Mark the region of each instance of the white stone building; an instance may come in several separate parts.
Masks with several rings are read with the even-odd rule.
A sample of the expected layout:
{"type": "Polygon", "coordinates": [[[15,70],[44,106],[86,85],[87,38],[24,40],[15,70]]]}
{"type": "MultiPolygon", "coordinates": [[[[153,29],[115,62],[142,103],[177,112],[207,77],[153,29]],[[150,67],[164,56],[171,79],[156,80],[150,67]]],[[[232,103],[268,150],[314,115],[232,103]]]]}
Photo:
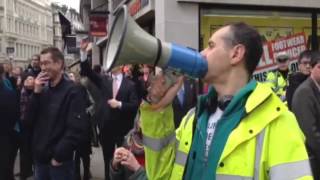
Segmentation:
{"type": "Polygon", "coordinates": [[[60,21],[59,16],[59,10],[60,12],[62,7],[57,4],[53,4],[55,3],[51,4],[52,9],[53,27],[53,45],[61,50],[62,50],[63,46],[62,34],[60,21]]]}
{"type": "Polygon", "coordinates": [[[13,61],[13,63],[23,66],[28,64],[28,60],[32,55],[40,52],[44,48],[53,45],[53,28],[52,13],[50,4],[48,0],[0,0],[0,60],[9,59],[13,61]]]}

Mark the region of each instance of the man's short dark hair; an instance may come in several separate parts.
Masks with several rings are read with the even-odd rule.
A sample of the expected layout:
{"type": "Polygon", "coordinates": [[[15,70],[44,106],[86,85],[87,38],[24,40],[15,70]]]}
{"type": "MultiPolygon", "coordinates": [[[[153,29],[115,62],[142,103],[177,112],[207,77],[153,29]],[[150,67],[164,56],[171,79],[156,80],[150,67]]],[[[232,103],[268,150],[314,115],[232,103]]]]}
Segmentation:
{"type": "Polygon", "coordinates": [[[257,30],[243,22],[239,22],[235,23],[227,24],[226,27],[230,27],[230,33],[231,31],[230,37],[225,37],[225,39],[230,40],[233,46],[240,44],[244,45],[246,50],[244,56],[246,68],[250,76],[251,75],[252,75],[255,69],[259,62],[263,52],[263,43],[260,35],[257,30]]]}
{"type": "Polygon", "coordinates": [[[31,61],[32,60],[36,60],[40,61],[40,55],[39,54],[36,54],[32,55],[31,61]]]}
{"type": "Polygon", "coordinates": [[[320,52],[318,51],[313,51],[311,57],[311,64],[312,68],[319,63],[320,63],[320,52]]]}
{"type": "Polygon", "coordinates": [[[304,50],[306,51],[301,52],[298,59],[298,64],[301,64],[301,60],[304,58],[311,59],[313,51],[309,50],[304,50]]]}
{"type": "Polygon", "coordinates": [[[59,61],[59,60],[63,62],[64,64],[64,56],[63,54],[58,48],[54,47],[50,47],[43,49],[40,54],[42,55],[45,54],[50,53],[53,60],[55,61],[59,61]]]}

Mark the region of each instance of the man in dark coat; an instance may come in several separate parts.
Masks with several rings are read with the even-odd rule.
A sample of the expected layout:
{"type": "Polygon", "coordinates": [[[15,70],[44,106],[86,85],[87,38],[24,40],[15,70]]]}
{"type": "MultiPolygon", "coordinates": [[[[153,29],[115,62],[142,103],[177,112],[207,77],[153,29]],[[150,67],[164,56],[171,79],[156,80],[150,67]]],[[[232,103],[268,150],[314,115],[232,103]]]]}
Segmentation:
{"type": "Polygon", "coordinates": [[[33,131],[32,148],[35,170],[35,180],[72,180],[74,172],[74,161],[73,163],[74,152],[81,143],[86,141],[89,136],[89,122],[86,111],[87,103],[86,98],[86,91],[72,82],[65,79],[64,74],[64,57],[60,50],[54,47],[50,47],[42,50],[40,61],[42,71],[35,80],[34,93],[31,100],[30,107],[27,114],[27,121],[31,121],[33,131]]]}
{"type": "Polygon", "coordinates": [[[174,99],[174,100],[172,104],[174,113],[174,119],[175,127],[178,128],[182,119],[187,113],[191,108],[195,107],[197,100],[198,89],[197,84],[195,81],[186,79],[183,84],[177,95],[174,99]]]}
{"type": "Polygon", "coordinates": [[[310,158],[313,174],[316,180],[320,180],[320,53],[315,51],[316,55],[312,56],[311,63],[312,68],[310,77],[301,84],[298,88],[294,94],[292,104],[292,110],[296,116],[299,124],[306,137],[306,144],[310,158]]]}
{"type": "Polygon", "coordinates": [[[31,62],[25,71],[25,72],[32,73],[37,76],[41,71],[40,64],[40,55],[38,54],[36,54],[32,56],[31,61],[31,62]]]}
{"type": "Polygon", "coordinates": [[[115,145],[120,146],[122,143],[124,137],[129,131],[133,127],[134,119],[136,115],[139,104],[134,83],[122,75],[121,67],[117,67],[113,69],[110,76],[101,76],[94,72],[90,67],[87,57],[88,47],[88,43],[82,43],[81,58],[81,74],[88,77],[96,86],[100,90],[99,92],[101,99],[102,103],[98,103],[97,111],[101,114],[98,124],[100,131],[100,142],[102,146],[103,153],[105,166],[105,180],[109,179],[109,165],[111,160],[113,156],[115,145]]]}

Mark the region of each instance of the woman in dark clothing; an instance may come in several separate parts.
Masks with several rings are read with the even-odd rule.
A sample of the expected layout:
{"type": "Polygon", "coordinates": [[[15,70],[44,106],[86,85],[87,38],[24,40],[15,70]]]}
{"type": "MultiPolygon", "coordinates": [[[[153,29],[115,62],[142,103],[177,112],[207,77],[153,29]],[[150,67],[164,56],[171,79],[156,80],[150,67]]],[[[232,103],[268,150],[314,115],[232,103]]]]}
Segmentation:
{"type": "Polygon", "coordinates": [[[33,93],[35,75],[32,73],[26,73],[23,75],[22,82],[23,86],[21,91],[20,100],[20,117],[22,128],[21,127],[20,138],[20,180],[24,180],[33,175],[32,164],[31,142],[32,129],[30,125],[31,124],[25,123],[29,121],[26,120],[26,114],[28,110],[30,101],[33,93]]]}
{"type": "MultiPolygon", "coordinates": [[[[91,137],[85,141],[80,143],[75,153],[75,157],[74,161],[75,165],[74,180],[81,180],[80,165],[82,159],[83,169],[83,180],[88,180],[91,178],[90,167],[90,154],[92,153],[91,144],[91,137]]],[[[75,83],[82,86],[80,82],[80,77],[76,74],[72,72],[71,71],[68,75],[69,79],[75,83]]],[[[91,104],[89,98],[89,96],[84,97],[87,98],[87,102],[88,106],[87,111],[91,104]]],[[[89,120],[90,118],[91,120],[90,113],[87,112],[89,116],[89,120]]],[[[90,130],[87,131],[91,131],[91,128],[90,130]]],[[[93,135],[91,134],[90,134],[91,136],[93,135]]]]}
{"type": "Polygon", "coordinates": [[[1,119],[0,134],[1,151],[0,156],[0,179],[7,180],[13,180],[13,174],[11,165],[12,159],[11,160],[13,149],[14,151],[15,145],[13,140],[14,128],[15,124],[19,117],[19,102],[17,93],[8,87],[5,82],[4,77],[4,69],[2,64],[0,64],[0,115],[1,119]]]}

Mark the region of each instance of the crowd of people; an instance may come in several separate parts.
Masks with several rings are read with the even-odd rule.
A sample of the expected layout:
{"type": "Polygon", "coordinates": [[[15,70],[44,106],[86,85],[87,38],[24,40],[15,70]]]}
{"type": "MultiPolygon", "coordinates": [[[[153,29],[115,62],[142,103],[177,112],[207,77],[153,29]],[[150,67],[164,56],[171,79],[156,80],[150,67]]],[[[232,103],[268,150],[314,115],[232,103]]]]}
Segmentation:
{"type": "Polygon", "coordinates": [[[0,113],[3,123],[0,137],[3,147],[0,156],[0,180],[14,180],[16,175],[22,180],[32,176],[37,180],[81,180],[80,165],[82,160],[83,167],[83,180],[89,180],[92,176],[90,169],[91,146],[101,146],[103,154],[105,180],[135,179],[140,180],[170,179],[174,180],[189,179],[320,179],[320,52],[307,50],[302,53],[298,60],[299,72],[291,72],[289,68],[290,57],[285,51],[276,55],[277,68],[268,74],[266,82],[258,82],[251,78],[263,52],[261,37],[256,30],[244,23],[234,23],[222,27],[212,34],[207,47],[201,53],[208,63],[208,71],[202,81],[208,85],[208,92],[202,95],[199,89],[199,81],[175,75],[169,77],[167,72],[148,65],[130,65],[115,67],[108,73],[104,72],[98,64],[91,67],[91,47],[87,41],[81,42],[80,61],[80,73],[66,71],[63,53],[56,48],[51,47],[44,49],[37,55],[32,56],[30,64],[25,70],[19,67],[12,67],[10,60],[0,64],[0,113]],[[18,151],[20,156],[20,174],[14,174],[15,161],[18,151]],[[172,83],[168,85],[167,80],[173,76],[172,83]]]}
{"type": "MultiPolygon", "coordinates": [[[[36,180],[56,179],[81,180],[80,169],[81,160],[83,165],[83,180],[89,180],[92,176],[90,169],[90,161],[91,147],[101,145],[105,164],[105,179],[117,179],[122,176],[115,168],[119,166],[112,160],[114,155],[125,152],[124,149],[115,150],[116,147],[125,147],[128,153],[134,154],[134,159],[140,167],[144,166],[144,154],[138,108],[144,97],[148,94],[147,89],[153,76],[154,68],[148,65],[129,65],[115,68],[107,75],[102,71],[100,65],[95,65],[92,69],[90,63],[90,50],[82,52],[81,72],[77,73],[66,70],[63,55],[57,48],[48,48],[41,51],[39,55],[33,56],[28,67],[24,70],[19,67],[12,67],[11,61],[6,61],[0,64],[1,80],[1,114],[7,125],[2,127],[3,129],[1,138],[4,146],[4,151],[1,161],[0,175],[1,179],[13,180],[17,178],[24,180],[33,175],[36,180]],[[20,157],[20,173],[14,174],[15,161],[18,153],[20,157]]],[[[176,98],[174,107],[177,115],[174,123],[179,124],[179,120],[196,103],[197,85],[189,79],[185,84],[176,98]]],[[[130,170],[138,170],[129,166],[124,176],[130,175],[130,170]]]]}

